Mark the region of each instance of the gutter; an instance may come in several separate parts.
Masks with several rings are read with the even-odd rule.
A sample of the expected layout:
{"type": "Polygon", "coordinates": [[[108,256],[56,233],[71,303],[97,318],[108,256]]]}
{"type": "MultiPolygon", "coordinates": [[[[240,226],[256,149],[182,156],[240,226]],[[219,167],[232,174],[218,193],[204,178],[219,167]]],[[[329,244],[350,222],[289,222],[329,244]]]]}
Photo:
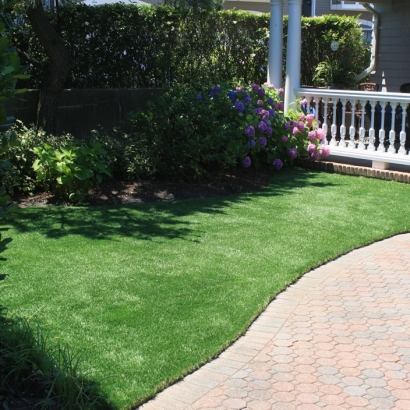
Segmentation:
{"type": "Polygon", "coordinates": [[[362,3],[363,7],[373,15],[373,21],[372,40],[371,57],[370,66],[364,71],[355,77],[355,81],[359,81],[366,77],[371,73],[375,71],[376,67],[376,61],[378,42],[378,32],[379,28],[380,16],[378,12],[367,3],[362,3]]]}

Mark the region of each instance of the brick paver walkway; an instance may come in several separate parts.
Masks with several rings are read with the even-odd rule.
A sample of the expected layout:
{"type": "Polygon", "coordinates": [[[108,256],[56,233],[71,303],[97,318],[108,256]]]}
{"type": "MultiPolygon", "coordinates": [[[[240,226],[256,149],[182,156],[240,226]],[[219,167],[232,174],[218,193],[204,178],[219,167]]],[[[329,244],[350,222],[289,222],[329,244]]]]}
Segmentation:
{"type": "Polygon", "coordinates": [[[308,410],[313,409],[397,409],[410,410],[410,234],[397,236],[354,251],[305,275],[275,299],[242,337],[216,359],[162,392],[154,399],[139,408],[142,410],[250,409],[255,410],[296,409],[308,410]]]}

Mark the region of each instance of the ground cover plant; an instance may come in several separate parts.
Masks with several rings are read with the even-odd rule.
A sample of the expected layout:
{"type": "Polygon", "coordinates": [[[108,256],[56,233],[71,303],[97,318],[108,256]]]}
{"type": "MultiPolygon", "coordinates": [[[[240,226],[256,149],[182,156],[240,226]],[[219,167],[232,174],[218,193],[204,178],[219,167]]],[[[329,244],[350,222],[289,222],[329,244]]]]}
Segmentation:
{"type": "Polygon", "coordinates": [[[269,186],[260,192],[235,196],[127,206],[25,208],[10,234],[19,239],[7,252],[9,259],[3,267],[10,285],[2,298],[12,310],[36,323],[42,324],[52,340],[69,343],[82,357],[90,379],[101,383],[103,391],[117,408],[130,408],[217,354],[241,333],[276,294],[305,272],[354,248],[408,230],[410,225],[410,211],[406,202],[410,192],[410,186],[394,182],[295,169],[275,173],[269,186]]]}

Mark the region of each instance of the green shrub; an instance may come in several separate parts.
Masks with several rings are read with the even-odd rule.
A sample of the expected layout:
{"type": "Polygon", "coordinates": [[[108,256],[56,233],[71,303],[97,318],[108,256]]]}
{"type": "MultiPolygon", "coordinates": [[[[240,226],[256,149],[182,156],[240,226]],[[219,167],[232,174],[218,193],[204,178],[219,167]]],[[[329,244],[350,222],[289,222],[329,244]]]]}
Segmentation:
{"type": "Polygon", "coordinates": [[[84,202],[86,194],[94,182],[101,183],[104,175],[112,176],[104,160],[104,156],[106,152],[99,143],[93,142],[93,143],[81,146],[76,146],[71,144],[63,145],[56,149],[47,144],[34,148],[33,151],[38,158],[33,162],[33,168],[37,175],[37,181],[40,181],[45,189],[66,198],[80,202],[84,202]]]}
{"type": "Polygon", "coordinates": [[[25,127],[22,123],[17,121],[11,128],[2,134],[3,143],[7,144],[8,142],[18,140],[18,144],[9,144],[7,151],[0,152],[0,160],[9,160],[11,164],[6,174],[2,174],[1,182],[9,194],[32,193],[40,187],[36,179],[36,174],[32,167],[36,158],[33,149],[42,145],[47,144],[57,149],[62,145],[75,142],[74,138],[68,134],[63,135],[59,137],[48,135],[43,131],[36,131],[35,126],[25,127]]]}
{"type": "MultiPolygon", "coordinates": [[[[194,13],[184,10],[176,10],[165,7],[138,7],[130,5],[117,4],[98,7],[77,6],[61,8],[59,28],[74,60],[72,71],[66,81],[65,88],[127,88],[168,87],[176,83],[208,85],[226,81],[248,84],[252,82],[263,83],[267,77],[269,33],[269,14],[257,15],[241,11],[200,12],[194,13]]],[[[351,17],[328,15],[302,19],[302,45],[301,84],[312,85],[316,66],[328,56],[336,57],[330,48],[331,41],[338,41],[341,45],[345,39],[350,39],[349,51],[353,57],[353,63],[359,73],[369,64],[369,58],[363,54],[366,48],[361,39],[361,33],[357,19],[351,17]]],[[[26,20],[19,19],[20,24],[14,28],[13,41],[19,48],[32,55],[39,61],[46,61],[47,57],[26,20]]],[[[43,75],[41,68],[30,65],[31,78],[24,83],[29,88],[40,88],[43,75]]],[[[286,52],[287,15],[284,19],[284,52],[286,52]]]]}

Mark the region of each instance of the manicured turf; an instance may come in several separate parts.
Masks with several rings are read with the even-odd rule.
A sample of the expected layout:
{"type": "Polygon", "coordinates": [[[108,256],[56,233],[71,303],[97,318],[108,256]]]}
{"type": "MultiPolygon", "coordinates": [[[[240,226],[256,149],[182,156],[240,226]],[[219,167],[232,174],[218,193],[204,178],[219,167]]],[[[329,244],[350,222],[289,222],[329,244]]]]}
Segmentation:
{"type": "Polygon", "coordinates": [[[89,378],[99,381],[116,407],[123,408],[140,402],[160,388],[214,356],[245,330],[252,320],[276,294],[305,272],[356,247],[408,230],[410,226],[410,185],[387,181],[298,170],[289,170],[273,175],[271,185],[261,192],[221,198],[188,200],[166,203],[86,208],[33,208],[23,210],[11,234],[14,239],[5,255],[8,259],[1,268],[9,274],[7,291],[3,292],[4,304],[16,313],[42,323],[55,339],[71,344],[75,349],[82,350],[89,378]]]}

